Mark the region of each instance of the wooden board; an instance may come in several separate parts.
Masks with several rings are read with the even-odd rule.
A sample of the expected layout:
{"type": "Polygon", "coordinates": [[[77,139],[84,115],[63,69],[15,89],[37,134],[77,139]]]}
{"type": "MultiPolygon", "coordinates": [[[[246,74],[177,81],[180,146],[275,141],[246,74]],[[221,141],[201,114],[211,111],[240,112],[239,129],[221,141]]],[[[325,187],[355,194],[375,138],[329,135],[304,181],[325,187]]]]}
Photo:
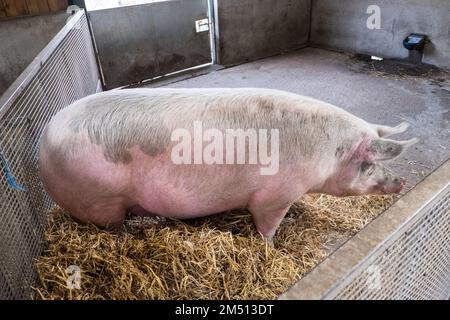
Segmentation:
{"type": "Polygon", "coordinates": [[[49,6],[48,5],[47,0],[26,0],[28,9],[30,15],[34,15],[43,14],[50,12],[49,6]]]}
{"type": "Polygon", "coordinates": [[[0,1],[0,19],[6,17],[6,13],[3,5],[3,1],[1,0],[0,1]]]}
{"type": "Polygon", "coordinates": [[[47,0],[49,8],[51,12],[56,12],[64,10],[68,7],[68,1],[66,0],[47,0]]]}
{"type": "Polygon", "coordinates": [[[25,0],[3,0],[3,3],[6,14],[9,17],[14,17],[21,16],[29,14],[28,13],[27,5],[25,0]]]}
{"type": "Polygon", "coordinates": [[[68,6],[68,0],[0,0],[0,19],[3,18],[17,17],[21,16],[46,14],[52,12],[56,12],[65,11],[68,6]]]}

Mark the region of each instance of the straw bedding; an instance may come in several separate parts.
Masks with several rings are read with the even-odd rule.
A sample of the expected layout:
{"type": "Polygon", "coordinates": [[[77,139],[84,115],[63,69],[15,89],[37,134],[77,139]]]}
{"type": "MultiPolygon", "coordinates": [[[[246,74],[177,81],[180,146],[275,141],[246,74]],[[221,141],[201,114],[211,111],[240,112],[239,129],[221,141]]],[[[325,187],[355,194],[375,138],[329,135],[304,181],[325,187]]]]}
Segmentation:
{"type": "Polygon", "coordinates": [[[44,253],[36,262],[40,283],[34,290],[34,299],[274,299],[326,257],[333,247],[357,232],[389,206],[395,198],[389,196],[370,196],[339,198],[323,195],[306,195],[295,203],[283,221],[274,239],[275,248],[270,247],[255,230],[251,217],[247,211],[239,210],[209,217],[185,221],[177,221],[158,218],[129,218],[122,232],[108,232],[89,225],[78,224],[59,208],[55,208],[49,215],[49,225],[46,234],[47,247],[44,253]],[[68,289],[66,282],[68,276],[65,270],[72,265],[78,266],[81,271],[80,289],[68,289]]]}

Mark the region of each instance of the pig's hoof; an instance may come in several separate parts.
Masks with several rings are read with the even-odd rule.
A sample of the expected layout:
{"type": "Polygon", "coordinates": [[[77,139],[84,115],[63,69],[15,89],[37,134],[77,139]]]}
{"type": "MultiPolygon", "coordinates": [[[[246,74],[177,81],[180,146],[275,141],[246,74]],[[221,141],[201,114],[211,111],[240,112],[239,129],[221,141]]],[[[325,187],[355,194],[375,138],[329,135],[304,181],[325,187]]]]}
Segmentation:
{"type": "Polygon", "coordinates": [[[264,240],[270,247],[274,248],[273,236],[266,236],[260,232],[259,233],[264,240]]]}
{"type": "Polygon", "coordinates": [[[273,240],[273,238],[268,239],[267,237],[266,240],[266,241],[271,248],[275,248],[273,240]]]}

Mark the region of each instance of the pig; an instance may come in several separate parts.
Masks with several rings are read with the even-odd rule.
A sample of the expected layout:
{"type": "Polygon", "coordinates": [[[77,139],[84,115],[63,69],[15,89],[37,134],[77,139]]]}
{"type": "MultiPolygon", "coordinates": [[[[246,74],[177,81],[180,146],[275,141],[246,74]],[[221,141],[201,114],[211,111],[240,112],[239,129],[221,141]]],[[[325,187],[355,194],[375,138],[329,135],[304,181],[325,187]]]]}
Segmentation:
{"type": "MultiPolygon", "coordinates": [[[[40,177],[46,190],[56,203],[68,212],[79,222],[91,223],[103,228],[121,228],[128,214],[153,215],[177,219],[185,219],[206,216],[239,208],[247,208],[251,214],[257,231],[271,243],[279,225],[291,205],[304,193],[323,193],[338,196],[399,193],[405,185],[405,180],[390,173],[381,163],[395,158],[418,140],[396,141],[386,137],[403,132],[409,127],[405,122],[395,127],[371,124],[335,106],[312,98],[277,90],[253,88],[176,89],[161,88],[157,89],[125,89],[98,93],[79,100],[57,113],[46,126],[40,141],[39,164],[40,177]],[[219,132],[229,129],[277,130],[279,145],[272,145],[267,154],[279,152],[276,174],[261,174],[262,162],[237,164],[174,163],[173,150],[180,141],[173,138],[173,132],[181,128],[193,134],[195,121],[202,123],[204,129],[214,129],[219,132]]],[[[244,150],[250,151],[248,140],[244,150]]],[[[258,142],[257,150],[262,150],[263,146],[258,142]]]]}

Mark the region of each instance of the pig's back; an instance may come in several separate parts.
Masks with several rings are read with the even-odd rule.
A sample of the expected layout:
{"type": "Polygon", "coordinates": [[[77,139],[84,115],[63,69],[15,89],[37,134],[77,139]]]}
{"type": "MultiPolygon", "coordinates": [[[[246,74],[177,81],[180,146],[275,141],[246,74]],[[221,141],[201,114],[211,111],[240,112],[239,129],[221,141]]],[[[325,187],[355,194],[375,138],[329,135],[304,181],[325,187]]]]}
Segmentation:
{"type": "Polygon", "coordinates": [[[355,132],[367,130],[368,126],[366,122],[335,106],[306,97],[277,90],[250,88],[228,89],[163,89],[131,89],[110,91],[93,95],[80,100],[58,113],[48,125],[46,139],[48,144],[62,148],[66,156],[77,155],[80,148],[85,148],[86,142],[90,142],[103,150],[106,160],[113,163],[126,164],[131,161],[130,149],[137,147],[147,155],[154,157],[162,154],[170,148],[172,131],[180,128],[192,131],[194,121],[200,121],[204,130],[211,128],[222,130],[231,129],[277,129],[280,134],[280,161],[300,155],[307,157],[312,155],[317,146],[331,145],[330,137],[340,136],[347,139],[356,139],[355,132]]]}
{"type": "Polygon", "coordinates": [[[287,113],[297,113],[304,116],[314,113],[328,114],[332,113],[351,118],[358,119],[346,111],[327,103],[307,97],[279,90],[255,88],[216,88],[182,89],[160,88],[156,89],[128,89],[108,91],[92,95],[79,100],[61,112],[75,116],[79,120],[115,120],[114,115],[126,120],[138,120],[143,125],[152,117],[162,117],[166,125],[174,122],[178,125],[183,122],[190,123],[193,119],[202,120],[215,119],[217,124],[238,121],[245,122],[254,126],[260,124],[266,126],[275,120],[288,120],[287,113]]]}

